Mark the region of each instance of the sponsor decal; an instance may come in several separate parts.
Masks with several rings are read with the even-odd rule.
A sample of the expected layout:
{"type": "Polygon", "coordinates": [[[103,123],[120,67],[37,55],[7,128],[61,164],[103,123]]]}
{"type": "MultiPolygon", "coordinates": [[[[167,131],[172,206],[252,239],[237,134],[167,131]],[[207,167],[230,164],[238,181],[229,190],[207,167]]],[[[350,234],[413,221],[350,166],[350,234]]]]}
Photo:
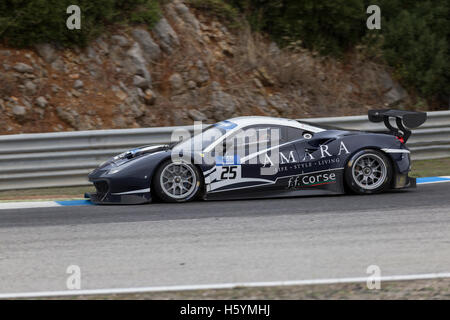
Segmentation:
{"type": "Polygon", "coordinates": [[[239,155],[229,155],[225,156],[216,156],[216,166],[223,166],[236,165],[240,165],[240,159],[239,155]]]}
{"type": "Polygon", "coordinates": [[[230,130],[236,127],[237,125],[237,124],[232,122],[228,120],[224,120],[224,121],[219,122],[213,125],[216,127],[222,128],[222,129],[226,130],[230,130]]]}
{"type": "MultiPolygon", "coordinates": [[[[284,152],[286,153],[280,152],[279,153],[279,162],[280,164],[284,164],[297,163],[298,162],[296,158],[293,150],[292,150],[288,152],[290,153],[284,152]]],[[[270,166],[268,167],[274,166],[274,164],[270,156],[266,153],[264,156],[264,159],[263,166],[266,167],[270,166]]]]}
{"type": "Polygon", "coordinates": [[[221,168],[220,175],[218,179],[216,180],[236,180],[241,179],[241,167],[236,165],[232,166],[222,166],[221,168]]]}
{"type": "Polygon", "coordinates": [[[328,184],[336,183],[336,174],[332,172],[323,172],[325,173],[308,174],[295,176],[290,178],[288,181],[287,189],[294,189],[304,187],[311,187],[323,185],[328,184]]]}
{"type": "Polygon", "coordinates": [[[220,181],[225,180],[233,181],[237,180],[241,178],[241,170],[240,159],[238,155],[229,155],[225,156],[216,156],[216,168],[217,166],[216,175],[216,180],[220,181]]]}
{"type": "MultiPolygon", "coordinates": [[[[331,153],[328,145],[320,145],[317,150],[320,151],[320,156],[317,160],[313,155],[313,153],[307,149],[304,150],[304,154],[303,158],[299,159],[295,156],[296,152],[292,150],[283,152],[282,151],[278,152],[279,154],[279,165],[292,164],[299,164],[299,166],[293,169],[304,168],[314,166],[328,165],[340,162],[338,157],[345,153],[346,154],[350,153],[348,149],[343,141],[340,142],[339,149],[335,154],[331,153]]],[[[271,167],[276,165],[273,160],[273,157],[271,157],[266,153],[263,158],[263,167],[271,167]]]]}
{"type": "Polygon", "coordinates": [[[330,165],[340,163],[340,158],[338,157],[331,157],[333,158],[329,158],[321,160],[307,162],[303,162],[295,164],[291,167],[294,169],[305,169],[319,166],[330,165]]]}

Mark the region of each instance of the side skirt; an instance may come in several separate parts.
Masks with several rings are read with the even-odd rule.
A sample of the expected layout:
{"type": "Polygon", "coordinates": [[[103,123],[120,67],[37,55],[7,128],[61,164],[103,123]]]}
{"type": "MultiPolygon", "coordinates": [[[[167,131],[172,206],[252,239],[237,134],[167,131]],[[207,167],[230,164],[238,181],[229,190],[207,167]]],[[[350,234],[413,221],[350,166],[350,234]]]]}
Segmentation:
{"type": "Polygon", "coordinates": [[[314,181],[314,174],[310,174],[306,173],[295,176],[284,177],[280,177],[275,184],[257,186],[238,189],[225,190],[220,192],[205,193],[204,200],[221,200],[244,199],[271,198],[286,197],[305,196],[328,195],[345,194],[344,181],[344,170],[337,170],[332,172],[334,172],[336,176],[332,181],[314,181]]]}

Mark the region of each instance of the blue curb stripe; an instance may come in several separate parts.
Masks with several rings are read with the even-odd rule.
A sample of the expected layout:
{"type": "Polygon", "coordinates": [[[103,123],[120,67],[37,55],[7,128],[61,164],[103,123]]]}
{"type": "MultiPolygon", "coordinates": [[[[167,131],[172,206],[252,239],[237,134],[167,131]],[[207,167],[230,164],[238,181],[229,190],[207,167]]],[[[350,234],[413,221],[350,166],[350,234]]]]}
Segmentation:
{"type": "Polygon", "coordinates": [[[417,184],[426,183],[438,182],[445,181],[450,181],[450,178],[438,177],[425,177],[423,178],[417,178],[417,184]]]}
{"type": "Polygon", "coordinates": [[[93,205],[93,203],[89,200],[69,200],[67,201],[54,201],[58,204],[62,206],[78,206],[89,205],[93,205]]]}

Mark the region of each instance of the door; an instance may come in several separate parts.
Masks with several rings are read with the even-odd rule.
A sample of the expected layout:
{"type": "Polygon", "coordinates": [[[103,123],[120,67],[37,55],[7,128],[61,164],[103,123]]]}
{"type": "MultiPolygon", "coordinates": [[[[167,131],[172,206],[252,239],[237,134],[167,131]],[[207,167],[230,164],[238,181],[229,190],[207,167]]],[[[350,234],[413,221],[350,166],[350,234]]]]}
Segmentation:
{"type": "Polygon", "coordinates": [[[262,125],[252,125],[243,128],[229,137],[222,143],[224,151],[224,155],[216,155],[215,173],[208,188],[208,192],[217,192],[251,188],[274,183],[276,175],[272,174],[268,174],[264,171],[270,162],[270,158],[265,158],[265,152],[270,152],[270,149],[279,145],[280,141],[279,137],[283,134],[284,127],[280,126],[262,125]]]}

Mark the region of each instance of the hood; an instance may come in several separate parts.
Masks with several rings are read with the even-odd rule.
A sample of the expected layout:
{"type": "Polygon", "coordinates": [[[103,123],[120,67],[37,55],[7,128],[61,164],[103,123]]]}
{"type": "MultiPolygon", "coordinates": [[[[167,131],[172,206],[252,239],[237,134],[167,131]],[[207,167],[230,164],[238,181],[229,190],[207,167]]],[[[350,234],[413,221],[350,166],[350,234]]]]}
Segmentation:
{"type": "Polygon", "coordinates": [[[158,145],[154,146],[146,146],[140,147],[130,150],[127,151],[114,157],[113,160],[118,161],[116,160],[127,159],[132,159],[142,155],[147,154],[154,153],[160,151],[167,150],[169,149],[169,145],[158,145]]]}
{"type": "Polygon", "coordinates": [[[162,151],[169,150],[171,146],[167,145],[155,145],[153,146],[144,146],[129,150],[111,158],[100,165],[99,169],[103,168],[109,165],[115,166],[119,166],[141,156],[162,151]]]}

